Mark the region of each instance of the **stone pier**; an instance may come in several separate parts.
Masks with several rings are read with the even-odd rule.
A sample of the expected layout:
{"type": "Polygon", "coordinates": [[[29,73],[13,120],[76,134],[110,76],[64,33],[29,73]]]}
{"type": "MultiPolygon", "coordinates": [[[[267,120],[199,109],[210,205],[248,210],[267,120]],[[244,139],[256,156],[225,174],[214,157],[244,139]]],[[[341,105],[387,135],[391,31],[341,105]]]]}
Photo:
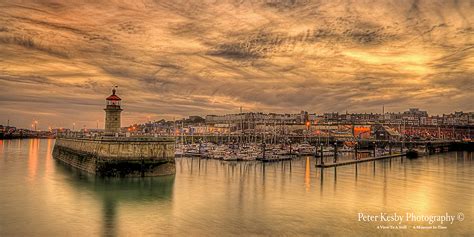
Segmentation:
{"type": "Polygon", "coordinates": [[[96,174],[102,176],[125,177],[134,177],[155,176],[170,175],[175,173],[174,146],[174,139],[161,137],[101,137],[97,138],[57,138],[53,152],[53,157],[71,166],[87,172],[96,174]]]}

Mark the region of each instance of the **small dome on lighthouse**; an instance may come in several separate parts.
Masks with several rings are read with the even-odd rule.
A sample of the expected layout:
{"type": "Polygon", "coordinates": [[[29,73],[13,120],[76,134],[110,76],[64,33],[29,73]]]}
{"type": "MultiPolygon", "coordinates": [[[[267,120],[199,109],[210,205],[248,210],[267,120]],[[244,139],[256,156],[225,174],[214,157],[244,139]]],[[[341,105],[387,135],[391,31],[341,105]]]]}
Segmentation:
{"type": "Polygon", "coordinates": [[[115,86],[112,90],[112,95],[110,95],[110,96],[106,98],[106,100],[119,101],[122,99],[116,95],[116,90],[117,86],[115,86]]]}

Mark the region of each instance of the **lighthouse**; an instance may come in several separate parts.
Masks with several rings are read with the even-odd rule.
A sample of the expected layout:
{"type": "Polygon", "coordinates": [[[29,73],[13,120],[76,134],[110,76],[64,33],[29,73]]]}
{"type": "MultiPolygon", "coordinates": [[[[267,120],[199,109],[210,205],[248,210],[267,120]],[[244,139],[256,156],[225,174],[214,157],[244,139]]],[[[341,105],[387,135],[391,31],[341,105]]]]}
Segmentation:
{"type": "Polygon", "coordinates": [[[116,90],[117,86],[115,86],[112,90],[112,95],[106,98],[106,108],[104,109],[106,114],[105,119],[105,130],[106,134],[111,134],[109,135],[115,134],[120,132],[121,124],[121,98],[116,95],[116,90]]]}
{"type": "Polygon", "coordinates": [[[121,98],[116,95],[117,90],[117,86],[112,87],[112,94],[106,98],[105,117],[105,131],[104,136],[94,136],[89,139],[82,137],[67,137],[57,136],[53,152],[53,157],[72,167],[101,176],[124,177],[139,177],[152,176],[171,175],[176,173],[175,160],[175,137],[123,136],[119,138],[118,134],[121,130],[121,98]]]}

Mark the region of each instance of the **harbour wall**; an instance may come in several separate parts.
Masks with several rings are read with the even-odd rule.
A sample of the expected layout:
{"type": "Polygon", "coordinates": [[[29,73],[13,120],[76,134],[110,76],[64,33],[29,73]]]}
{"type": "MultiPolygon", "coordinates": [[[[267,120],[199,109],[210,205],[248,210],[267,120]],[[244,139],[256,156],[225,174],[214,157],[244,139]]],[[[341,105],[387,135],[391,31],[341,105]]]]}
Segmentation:
{"type": "Polygon", "coordinates": [[[71,166],[87,172],[96,174],[102,176],[127,177],[136,177],[153,176],[170,175],[175,173],[174,146],[174,140],[169,138],[153,138],[147,137],[139,138],[135,137],[131,138],[119,137],[102,137],[93,139],[87,138],[57,138],[53,152],[53,157],[71,166]]]}

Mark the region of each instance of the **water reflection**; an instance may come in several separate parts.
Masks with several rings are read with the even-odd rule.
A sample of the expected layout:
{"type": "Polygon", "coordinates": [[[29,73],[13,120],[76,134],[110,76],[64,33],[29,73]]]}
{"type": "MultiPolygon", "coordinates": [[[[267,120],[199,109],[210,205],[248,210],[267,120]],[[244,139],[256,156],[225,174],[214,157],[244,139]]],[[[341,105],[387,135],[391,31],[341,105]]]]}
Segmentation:
{"type": "Polygon", "coordinates": [[[34,181],[34,179],[37,173],[38,165],[38,158],[39,154],[38,153],[39,151],[40,139],[30,139],[29,142],[29,152],[28,159],[29,175],[30,181],[34,181]]]}
{"type": "Polygon", "coordinates": [[[65,165],[60,162],[56,162],[57,172],[68,177],[65,181],[70,185],[70,189],[74,190],[78,193],[85,191],[95,196],[98,200],[102,202],[102,232],[104,236],[115,236],[118,230],[127,226],[120,227],[117,221],[117,210],[120,205],[140,206],[144,203],[152,203],[156,205],[159,202],[169,202],[172,198],[175,176],[134,178],[102,178],[76,169],[65,165]]]}
{"type": "Polygon", "coordinates": [[[359,164],[357,163],[354,165],[355,169],[355,180],[357,183],[358,173],[358,168],[359,164]]]}
{"type": "Polygon", "coordinates": [[[324,177],[324,171],[325,169],[323,168],[318,169],[320,170],[320,194],[322,197],[323,193],[323,189],[324,177]]]}
{"type": "Polygon", "coordinates": [[[305,170],[305,182],[306,192],[309,192],[310,190],[310,185],[311,187],[310,180],[311,170],[310,157],[306,157],[305,170]]]}
{"type": "Polygon", "coordinates": [[[112,198],[108,197],[106,197],[105,199],[104,197],[103,210],[103,221],[104,225],[103,230],[103,236],[116,236],[117,232],[116,221],[116,200],[112,198]]]}
{"type": "MultiPolygon", "coordinates": [[[[447,153],[411,160],[400,158],[325,169],[315,168],[316,160],[312,157],[302,157],[292,161],[272,163],[250,162],[228,162],[212,160],[180,158],[176,160],[177,176],[130,179],[103,179],[68,167],[52,160],[50,153],[54,144],[53,140],[25,141],[4,141],[0,159],[0,236],[29,236],[41,234],[50,236],[73,235],[97,236],[106,235],[133,236],[137,235],[194,236],[265,235],[311,236],[316,235],[381,235],[373,224],[356,222],[357,212],[374,213],[387,212],[429,214],[457,213],[462,210],[467,217],[474,217],[474,202],[472,162],[472,153],[462,152],[447,153]],[[24,223],[29,223],[29,228],[24,228],[24,223]]],[[[473,218],[464,220],[441,234],[452,235],[466,235],[472,233],[473,218]]],[[[420,232],[407,231],[407,236],[420,232]]]]}
{"type": "Polygon", "coordinates": [[[48,173],[52,172],[53,166],[52,152],[54,141],[53,139],[48,139],[47,142],[47,148],[45,156],[45,172],[48,173]]]}

